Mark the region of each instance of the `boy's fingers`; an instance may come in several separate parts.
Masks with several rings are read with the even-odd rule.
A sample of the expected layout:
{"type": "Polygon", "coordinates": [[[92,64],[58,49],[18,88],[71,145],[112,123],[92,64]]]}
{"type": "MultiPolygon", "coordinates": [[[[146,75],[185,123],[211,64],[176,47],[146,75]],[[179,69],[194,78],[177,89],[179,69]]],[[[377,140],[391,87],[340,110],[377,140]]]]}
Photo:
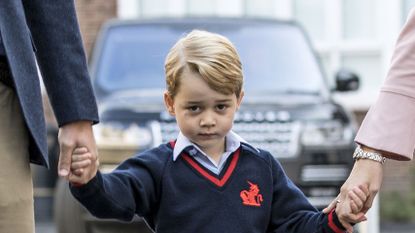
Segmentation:
{"type": "Polygon", "coordinates": [[[356,187],[351,190],[358,196],[358,198],[363,202],[365,202],[367,198],[369,195],[369,193],[366,194],[361,188],[356,187]]]}
{"type": "Polygon", "coordinates": [[[81,154],[76,154],[72,155],[72,162],[82,161],[83,160],[87,160],[92,158],[92,154],[90,153],[85,153],[81,154]]]}
{"type": "Polygon", "coordinates": [[[350,202],[350,206],[353,214],[354,213],[358,213],[361,208],[362,207],[357,206],[355,202],[352,200],[350,202]]]}
{"type": "Polygon", "coordinates": [[[73,154],[81,154],[89,152],[87,151],[89,150],[85,147],[78,147],[74,149],[73,154]]]}
{"type": "Polygon", "coordinates": [[[87,167],[90,165],[91,165],[91,160],[83,160],[81,161],[73,162],[71,165],[71,170],[74,170],[87,167]]]}
{"type": "Polygon", "coordinates": [[[74,175],[78,176],[82,176],[84,172],[84,170],[85,169],[81,168],[79,169],[78,169],[71,171],[74,175]]]}
{"type": "Polygon", "coordinates": [[[362,207],[363,207],[364,203],[365,202],[361,200],[357,194],[356,196],[356,194],[353,190],[349,192],[348,195],[351,200],[350,203],[352,203],[353,202],[356,206],[357,207],[359,208],[358,211],[353,211],[351,212],[355,213],[359,212],[362,207]]]}
{"type": "Polygon", "coordinates": [[[85,184],[89,182],[89,179],[86,178],[86,170],[82,169],[76,169],[78,170],[73,170],[69,176],[69,182],[73,184],[81,185],[85,184]]]}
{"type": "Polygon", "coordinates": [[[358,189],[364,193],[366,197],[367,198],[370,194],[369,188],[368,185],[359,185],[358,189]]]}

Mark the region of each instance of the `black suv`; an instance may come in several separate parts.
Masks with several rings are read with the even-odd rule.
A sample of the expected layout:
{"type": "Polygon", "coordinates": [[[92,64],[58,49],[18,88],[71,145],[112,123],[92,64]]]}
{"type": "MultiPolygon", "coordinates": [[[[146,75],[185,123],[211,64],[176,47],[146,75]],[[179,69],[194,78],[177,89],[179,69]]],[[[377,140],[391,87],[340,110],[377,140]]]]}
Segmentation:
{"type": "MultiPolygon", "coordinates": [[[[158,19],[134,21],[114,21],[107,24],[102,31],[97,42],[92,59],[91,72],[99,106],[101,123],[94,129],[100,156],[101,172],[109,171],[126,158],[138,152],[155,146],[173,139],[178,135],[178,129],[174,120],[165,110],[162,94],[165,88],[164,67],[164,59],[170,48],[182,36],[193,29],[200,29],[218,33],[228,37],[237,48],[243,65],[245,96],[240,110],[236,116],[233,130],[253,145],[270,151],[282,164],[287,174],[317,208],[325,207],[337,194],[341,185],[347,177],[352,166],[352,154],[354,147],[355,124],[351,115],[331,98],[331,91],[347,91],[357,89],[359,82],[355,74],[345,71],[339,72],[336,78],[336,87],[331,89],[326,81],[320,64],[302,28],[294,22],[258,19],[187,18],[185,19],[158,19]]],[[[121,232],[149,232],[140,218],[129,224],[113,221],[95,219],[75,204],[68,193],[66,184],[62,181],[58,186],[56,201],[56,216],[60,233],[78,232],[108,232],[111,227],[121,232]],[[77,217],[80,223],[73,223],[77,217]]]]}

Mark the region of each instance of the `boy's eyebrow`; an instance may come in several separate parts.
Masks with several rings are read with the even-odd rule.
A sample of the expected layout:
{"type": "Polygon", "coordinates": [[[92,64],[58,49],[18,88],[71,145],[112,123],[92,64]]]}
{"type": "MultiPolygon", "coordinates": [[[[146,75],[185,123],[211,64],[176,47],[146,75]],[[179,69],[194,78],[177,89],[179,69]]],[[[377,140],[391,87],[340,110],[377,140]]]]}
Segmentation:
{"type": "MultiPolygon", "coordinates": [[[[225,103],[230,102],[233,100],[231,99],[221,99],[219,100],[214,101],[217,103],[225,103]]],[[[200,104],[204,102],[205,101],[186,101],[186,104],[190,104],[188,105],[195,104],[200,104]]]]}
{"type": "Polygon", "coordinates": [[[199,104],[204,102],[202,101],[186,101],[185,104],[190,104],[188,105],[195,104],[199,104]]]}
{"type": "Polygon", "coordinates": [[[231,99],[221,99],[223,100],[218,100],[214,102],[220,102],[221,103],[226,102],[230,102],[233,100],[231,99]]]}

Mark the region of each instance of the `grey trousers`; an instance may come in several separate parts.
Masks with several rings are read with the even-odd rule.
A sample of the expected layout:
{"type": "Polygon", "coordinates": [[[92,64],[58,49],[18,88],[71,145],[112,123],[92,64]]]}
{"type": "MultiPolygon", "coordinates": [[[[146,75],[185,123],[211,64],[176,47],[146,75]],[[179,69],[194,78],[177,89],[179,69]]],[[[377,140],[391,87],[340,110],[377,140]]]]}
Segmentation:
{"type": "Polygon", "coordinates": [[[28,131],[25,124],[17,97],[14,91],[9,87],[0,82],[0,233],[34,233],[34,210],[33,191],[28,149],[28,131]]]}

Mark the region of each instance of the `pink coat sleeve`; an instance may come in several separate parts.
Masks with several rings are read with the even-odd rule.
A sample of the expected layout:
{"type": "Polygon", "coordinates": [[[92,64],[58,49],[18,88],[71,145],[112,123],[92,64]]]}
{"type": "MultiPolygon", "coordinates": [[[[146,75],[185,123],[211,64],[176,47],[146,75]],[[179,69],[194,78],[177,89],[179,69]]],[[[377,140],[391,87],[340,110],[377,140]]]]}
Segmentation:
{"type": "Polygon", "coordinates": [[[382,87],[378,99],[370,109],[363,121],[361,126],[355,139],[357,143],[365,145],[372,148],[391,153],[386,156],[398,160],[409,160],[413,158],[415,143],[415,9],[412,9],[407,21],[402,30],[396,44],[391,63],[385,82],[382,87]]]}

